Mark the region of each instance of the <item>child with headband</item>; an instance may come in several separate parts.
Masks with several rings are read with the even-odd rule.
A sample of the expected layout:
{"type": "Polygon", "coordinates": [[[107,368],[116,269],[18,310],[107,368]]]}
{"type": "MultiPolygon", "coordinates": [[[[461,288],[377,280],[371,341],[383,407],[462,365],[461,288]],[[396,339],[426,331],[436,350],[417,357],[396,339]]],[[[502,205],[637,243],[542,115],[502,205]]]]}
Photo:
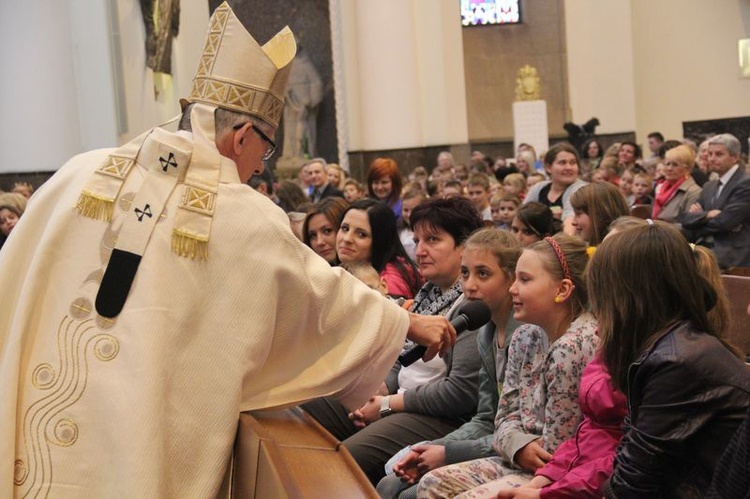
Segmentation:
{"type": "Polygon", "coordinates": [[[594,358],[597,345],[596,322],[591,314],[586,311],[588,297],[583,275],[588,260],[585,243],[575,237],[559,234],[536,243],[525,249],[517,264],[515,281],[510,288],[514,309],[514,319],[529,323],[517,329],[510,342],[505,378],[496,417],[493,447],[498,456],[442,467],[425,475],[419,485],[418,498],[454,497],[494,497],[502,487],[523,485],[532,479],[534,471],[549,461],[558,445],[573,435],[582,417],[577,397],[583,368],[594,358]]]}
{"type": "MultiPolygon", "coordinates": [[[[574,496],[578,499],[600,499],[603,495],[602,487],[612,473],[616,449],[622,437],[623,420],[627,414],[627,403],[623,393],[615,389],[608,371],[603,363],[602,356],[598,355],[585,369],[582,377],[579,398],[584,416],[583,421],[572,438],[563,443],[553,455],[553,460],[537,471],[534,480],[519,488],[508,488],[500,491],[497,498],[528,499],[554,499],[574,496]]],[[[728,301],[717,262],[712,252],[706,248],[692,245],[697,273],[706,279],[716,293],[716,304],[707,312],[708,320],[720,337],[727,330],[729,317],[728,301]]],[[[653,221],[628,216],[619,218],[611,224],[607,239],[615,234],[632,228],[653,225],[653,221]]],[[[734,497],[726,492],[716,497],[734,497]]]]}

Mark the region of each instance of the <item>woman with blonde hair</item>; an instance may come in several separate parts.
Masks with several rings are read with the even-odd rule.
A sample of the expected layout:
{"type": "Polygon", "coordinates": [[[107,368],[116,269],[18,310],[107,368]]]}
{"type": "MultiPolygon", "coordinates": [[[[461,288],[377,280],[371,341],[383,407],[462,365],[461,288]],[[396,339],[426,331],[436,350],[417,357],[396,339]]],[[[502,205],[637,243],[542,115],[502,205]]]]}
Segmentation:
{"type": "Polygon", "coordinates": [[[15,227],[20,218],[23,214],[26,208],[27,200],[23,195],[16,193],[2,193],[0,196],[0,249],[3,246],[5,241],[15,227]]]}
{"type": "Polygon", "coordinates": [[[343,191],[345,183],[347,179],[347,175],[345,171],[339,165],[335,163],[328,163],[326,166],[326,175],[328,183],[332,185],[338,189],[343,191]]]}
{"type": "Polygon", "coordinates": [[[530,174],[535,171],[536,155],[530,150],[524,150],[519,152],[516,158],[516,167],[519,173],[526,177],[530,174]]]}
{"type": "Polygon", "coordinates": [[[697,201],[702,189],[696,183],[691,176],[695,159],[695,155],[691,147],[681,145],[666,151],[663,163],[664,181],[657,187],[652,214],[652,218],[672,223],[677,223],[690,206],[697,201]]]}

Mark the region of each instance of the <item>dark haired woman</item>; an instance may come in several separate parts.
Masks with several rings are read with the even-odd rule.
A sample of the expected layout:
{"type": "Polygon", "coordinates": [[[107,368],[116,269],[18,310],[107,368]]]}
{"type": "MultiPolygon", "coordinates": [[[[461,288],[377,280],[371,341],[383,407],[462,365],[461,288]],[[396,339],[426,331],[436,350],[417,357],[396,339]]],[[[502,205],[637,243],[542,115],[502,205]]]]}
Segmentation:
{"type": "Polygon", "coordinates": [[[577,150],[571,145],[567,143],[558,143],[549,148],[544,158],[544,167],[551,180],[538,182],[530,189],[523,202],[537,201],[551,208],[554,216],[563,222],[563,230],[566,234],[573,235],[574,231],[572,224],[574,211],[570,203],[571,195],[587,183],[579,178],[579,156],[577,150]]]}
{"type": "Polygon", "coordinates": [[[591,138],[584,143],[580,150],[581,160],[579,167],[579,173],[582,178],[588,181],[590,178],[591,172],[598,167],[604,155],[604,151],[597,139],[591,138]]]}
{"type": "Polygon", "coordinates": [[[396,217],[388,206],[381,202],[371,199],[363,199],[353,203],[345,212],[336,237],[336,248],[339,260],[344,263],[366,262],[371,264],[386,281],[389,295],[393,297],[413,298],[421,286],[421,278],[416,265],[409,257],[403,247],[398,234],[396,217]]]}
{"type": "MultiPolygon", "coordinates": [[[[378,393],[373,395],[366,404],[352,412],[335,399],[327,398],[317,399],[304,405],[304,409],[343,443],[374,485],[385,475],[385,463],[404,446],[427,440],[434,440],[451,432],[473,417],[477,410],[480,357],[477,351],[477,331],[466,331],[457,337],[456,345],[443,357],[424,362],[420,360],[406,367],[396,364],[378,393]]],[[[483,227],[481,217],[471,201],[465,198],[438,199],[432,198],[418,205],[411,214],[419,266],[426,281],[415,297],[410,312],[421,315],[442,315],[451,318],[463,300],[460,280],[462,255],[465,243],[471,233],[483,227]]]]}

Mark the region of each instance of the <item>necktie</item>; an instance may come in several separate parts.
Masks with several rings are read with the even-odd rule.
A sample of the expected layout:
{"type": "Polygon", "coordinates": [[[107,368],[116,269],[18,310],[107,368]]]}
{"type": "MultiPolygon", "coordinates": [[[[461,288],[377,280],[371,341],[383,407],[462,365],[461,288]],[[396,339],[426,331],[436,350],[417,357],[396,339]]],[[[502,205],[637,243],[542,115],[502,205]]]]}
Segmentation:
{"type": "Polygon", "coordinates": [[[713,200],[715,204],[718,200],[719,199],[723,184],[722,180],[718,180],[716,193],[713,200]]]}

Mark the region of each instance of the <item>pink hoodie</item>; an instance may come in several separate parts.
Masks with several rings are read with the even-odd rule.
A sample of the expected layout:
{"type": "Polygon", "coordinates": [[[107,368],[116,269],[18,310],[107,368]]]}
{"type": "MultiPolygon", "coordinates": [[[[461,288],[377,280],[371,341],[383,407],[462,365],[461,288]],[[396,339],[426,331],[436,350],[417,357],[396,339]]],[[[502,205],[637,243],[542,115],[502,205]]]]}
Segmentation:
{"type": "Polygon", "coordinates": [[[541,489],[540,498],[545,499],[568,498],[602,498],[602,484],[612,474],[615,451],[622,436],[622,425],[627,412],[626,397],[620,392],[614,390],[609,374],[598,355],[583,371],[579,392],[579,402],[584,419],[579,425],[574,436],[562,443],[554,453],[552,461],[536,471],[536,475],[544,475],[555,482],[541,489]]]}

